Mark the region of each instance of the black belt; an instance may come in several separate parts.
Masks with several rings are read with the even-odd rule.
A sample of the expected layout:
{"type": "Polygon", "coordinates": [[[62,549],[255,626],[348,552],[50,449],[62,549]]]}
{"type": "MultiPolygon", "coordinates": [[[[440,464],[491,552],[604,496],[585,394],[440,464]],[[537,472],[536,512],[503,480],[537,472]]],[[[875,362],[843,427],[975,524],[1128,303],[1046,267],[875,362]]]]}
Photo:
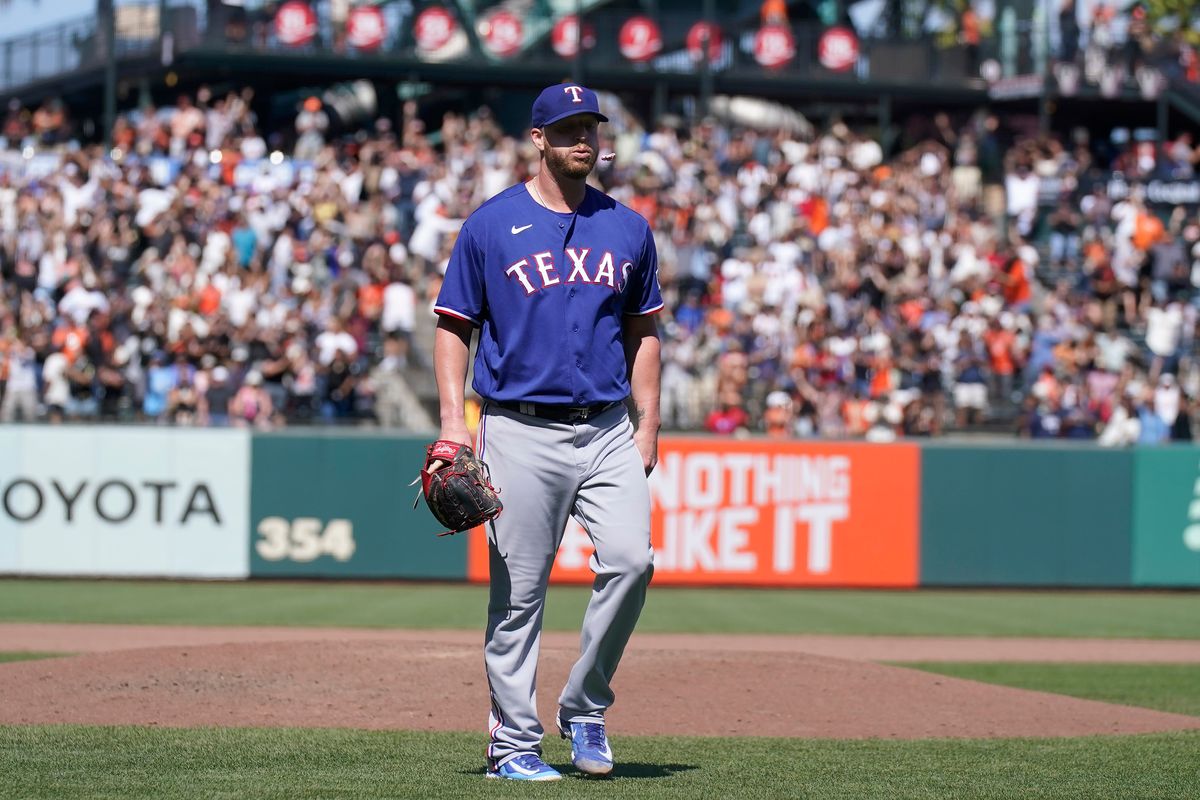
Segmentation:
{"type": "Polygon", "coordinates": [[[558,422],[569,423],[584,421],[620,405],[620,401],[614,401],[585,406],[573,406],[544,404],[515,401],[493,401],[498,407],[518,413],[558,422]]]}

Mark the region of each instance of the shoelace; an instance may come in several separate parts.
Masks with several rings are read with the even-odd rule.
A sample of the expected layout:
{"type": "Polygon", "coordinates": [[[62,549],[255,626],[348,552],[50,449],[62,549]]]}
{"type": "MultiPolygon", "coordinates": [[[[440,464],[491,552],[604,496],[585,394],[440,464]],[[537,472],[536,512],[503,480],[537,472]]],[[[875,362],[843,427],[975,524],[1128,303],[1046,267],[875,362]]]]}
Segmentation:
{"type": "Polygon", "coordinates": [[[523,768],[529,770],[536,770],[544,768],[544,764],[535,754],[524,754],[512,760],[523,768]]]}
{"type": "Polygon", "coordinates": [[[581,723],[583,743],[586,747],[601,750],[605,749],[605,735],[604,726],[600,724],[590,723],[581,723]]]}

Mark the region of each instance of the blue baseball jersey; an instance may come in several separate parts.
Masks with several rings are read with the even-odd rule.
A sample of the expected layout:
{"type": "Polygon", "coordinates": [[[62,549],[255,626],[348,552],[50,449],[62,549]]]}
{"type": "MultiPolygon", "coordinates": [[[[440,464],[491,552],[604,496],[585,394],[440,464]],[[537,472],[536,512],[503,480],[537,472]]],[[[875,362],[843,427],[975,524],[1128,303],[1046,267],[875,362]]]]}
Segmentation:
{"type": "Polygon", "coordinates": [[[517,184],[485,202],[467,219],[456,241],[434,311],[466,320],[482,328],[474,366],[473,388],[480,396],[497,401],[517,401],[572,405],[587,405],[624,399],[630,392],[622,334],[623,316],[652,314],[663,308],[657,273],[657,255],[650,228],[640,215],[590,186],[576,213],[558,213],[537,203],[523,184],[517,184]]]}

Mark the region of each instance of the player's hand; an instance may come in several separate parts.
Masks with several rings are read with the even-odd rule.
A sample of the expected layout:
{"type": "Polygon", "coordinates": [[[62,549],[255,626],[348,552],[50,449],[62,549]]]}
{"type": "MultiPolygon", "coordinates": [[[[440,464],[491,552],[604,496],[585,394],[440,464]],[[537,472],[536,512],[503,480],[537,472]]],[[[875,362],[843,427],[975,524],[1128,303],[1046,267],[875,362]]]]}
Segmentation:
{"type": "Polygon", "coordinates": [[[640,429],[633,433],[634,443],[642,458],[645,474],[649,476],[657,464],[658,458],[657,450],[658,444],[658,430],[640,429]]]}

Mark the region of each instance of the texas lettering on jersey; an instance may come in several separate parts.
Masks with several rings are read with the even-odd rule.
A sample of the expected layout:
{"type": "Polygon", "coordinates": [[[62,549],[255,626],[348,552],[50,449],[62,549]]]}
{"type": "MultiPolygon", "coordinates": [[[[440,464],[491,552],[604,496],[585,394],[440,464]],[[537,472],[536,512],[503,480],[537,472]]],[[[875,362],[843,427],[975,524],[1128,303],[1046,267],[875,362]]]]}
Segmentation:
{"type": "Polygon", "coordinates": [[[623,291],[634,262],[623,259],[618,269],[613,252],[607,251],[590,259],[594,263],[589,267],[589,257],[593,252],[592,248],[581,248],[567,247],[564,252],[570,264],[570,271],[565,281],[562,280],[554,262],[554,253],[546,251],[528,256],[509,266],[504,272],[519,282],[527,296],[556,285],[577,283],[603,285],[617,292],[623,291]]]}
{"type": "Polygon", "coordinates": [[[657,256],[652,235],[645,218],[592,187],[575,214],[558,214],[537,203],[520,183],[482,204],[463,225],[448,263],[434,310],[441,315],[462,319],[480,328],[472,387],[483,399],[581,405],[623,400],[630,392],[622,332],[628,317],[652,314],[664,307],[657,276],[657,256]]]}

